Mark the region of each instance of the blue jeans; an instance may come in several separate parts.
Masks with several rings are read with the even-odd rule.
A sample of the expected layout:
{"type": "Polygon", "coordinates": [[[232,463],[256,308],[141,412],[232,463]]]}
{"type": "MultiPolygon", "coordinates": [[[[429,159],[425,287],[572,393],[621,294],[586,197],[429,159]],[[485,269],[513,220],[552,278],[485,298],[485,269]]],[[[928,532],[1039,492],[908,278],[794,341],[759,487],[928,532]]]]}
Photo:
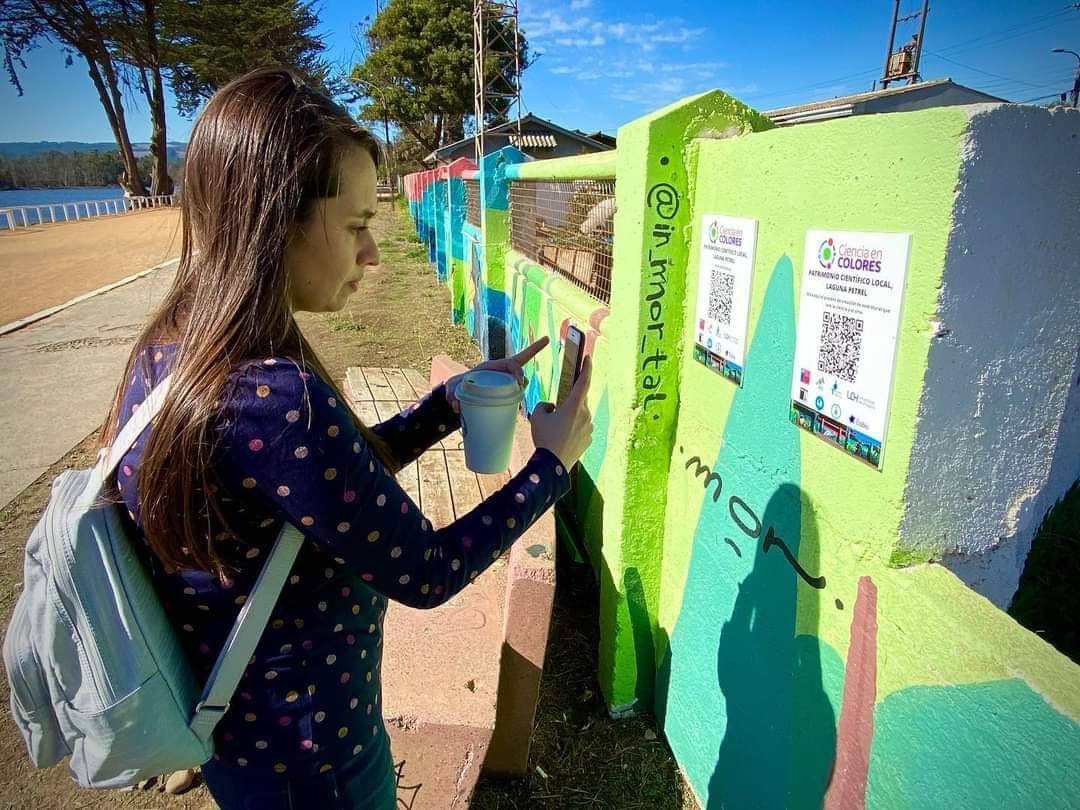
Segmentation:
{"type": "Polygon", "coordinates": [[[202,766],[203,777],[211,794],[222,810],[304,810],[315,807],[325,810],[396,810],[396,776],[386,733],[380,735],[384,743],[378,752],[367,751],[335,767],[332,771],[320,775],[292,777],[251,773],[247,769],[211,760],[202,766]]]}

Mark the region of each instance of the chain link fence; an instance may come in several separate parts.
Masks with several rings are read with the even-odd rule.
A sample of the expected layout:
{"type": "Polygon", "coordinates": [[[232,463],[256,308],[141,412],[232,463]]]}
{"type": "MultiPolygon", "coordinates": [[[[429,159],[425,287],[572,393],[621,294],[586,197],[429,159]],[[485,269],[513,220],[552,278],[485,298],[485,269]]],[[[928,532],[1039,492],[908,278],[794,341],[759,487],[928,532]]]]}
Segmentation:
{"type": "Polygon", "coordinates": [[[557,182],[539,181],[513,181],[510,185],[510,239],[512,247],[538,264],[562,275],[605,305],[610,301],[613,235],[613,218],[615,210],[615,180],[570,180],[557,182]]]}

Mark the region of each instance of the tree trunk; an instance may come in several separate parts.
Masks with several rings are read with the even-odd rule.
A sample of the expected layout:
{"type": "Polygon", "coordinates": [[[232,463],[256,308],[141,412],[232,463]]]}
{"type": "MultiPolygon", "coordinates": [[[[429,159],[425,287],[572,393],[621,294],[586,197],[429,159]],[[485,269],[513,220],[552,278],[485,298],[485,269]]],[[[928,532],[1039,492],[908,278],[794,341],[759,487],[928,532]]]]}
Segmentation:
{"type": "Polygon", "coordinates": [[[157,36],[155,0],[144,0],[147,50],[152,81],[148,89],[144,71],[143,81],[151,113],[152,131],[150,146],[153,159],[153,184],[151,190],[151,195],[167,195],[173,193],[173,182],[168,170],[168,152],[166,134],[166,115],[157,36]]]}
{"type": "MultiPolygon", "coordinates": [[[[122,114],[122,107],[119,116],[112,100],[118,99],[118,92],[111,93],[102,76],[102,71],[96,61],[83,51],[83,56],[88,66],[88,71],[97,91],[115,138],[124,168],[124,176],[121,184],[132,196],[142,196],[145,192],[122,114]]],[[[112,79],[113,89],[117,89],[115,85],[115,75],[112,79]]]]}
{"type": "Polygon", "coordinates": [[[119,132],[122,138],[121,149],[121,154],[129,180],[136,188],[133,192],[140,196],[145,194],[145,184],[141,177],[137,163],[126,127],[126,122],[118,80],[112,64],[111,58],[105,53],[101,58],[101,65],[111,98],[119,132]]]}

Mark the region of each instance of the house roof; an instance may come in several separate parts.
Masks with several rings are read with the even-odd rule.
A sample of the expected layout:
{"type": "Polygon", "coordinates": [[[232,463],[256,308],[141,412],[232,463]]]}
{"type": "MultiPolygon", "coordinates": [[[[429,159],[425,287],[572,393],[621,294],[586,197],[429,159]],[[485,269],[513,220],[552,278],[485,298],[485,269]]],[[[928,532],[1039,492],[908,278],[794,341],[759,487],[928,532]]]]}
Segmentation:
{"type": "Polygon", "coordinates": [[[954,88],[972,95],[972,103],[985,102],[1005,102],[1005,100],[956,83],[949,78],[943,78],[879,90],[871,91],[780,108],[762,113],[779,125],[793,124],[846,116],[854,114],[856,106],[872,101],[916,92],[923,93],[929,90],[941,90],[954,88]]]}
{"type": "MultiPolygon", "coordinates": [[[[518,143],[518,120],[515,119],[485,130],[485,139],[494,138],[506,138],[508,143],[521,148],[554,148],[557,144],[556,136],[563,136],[599,151],[605,151],[611,147],[580,132],[566,129],[530,113],[521,117],[520,122],[522,135],[518,143]]],[[[472,143],[473,137],[468,137],[443,146],[429,154],[424,160],[425,163],[435,163],[448,157],[463,146],[472,143]]]]}

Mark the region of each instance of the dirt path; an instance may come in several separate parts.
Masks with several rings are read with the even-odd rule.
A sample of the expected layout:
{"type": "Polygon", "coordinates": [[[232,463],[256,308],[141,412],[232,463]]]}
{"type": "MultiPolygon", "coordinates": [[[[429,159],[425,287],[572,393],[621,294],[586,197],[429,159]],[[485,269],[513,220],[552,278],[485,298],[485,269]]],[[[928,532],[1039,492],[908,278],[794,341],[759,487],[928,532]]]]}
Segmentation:
{"type": "Polygon", "coordinates": [[[0,325],[12,322],[178,256],[180,248],[180,218],[179,207],[135,212],[123,215],[0,232],[0,325]]]}

